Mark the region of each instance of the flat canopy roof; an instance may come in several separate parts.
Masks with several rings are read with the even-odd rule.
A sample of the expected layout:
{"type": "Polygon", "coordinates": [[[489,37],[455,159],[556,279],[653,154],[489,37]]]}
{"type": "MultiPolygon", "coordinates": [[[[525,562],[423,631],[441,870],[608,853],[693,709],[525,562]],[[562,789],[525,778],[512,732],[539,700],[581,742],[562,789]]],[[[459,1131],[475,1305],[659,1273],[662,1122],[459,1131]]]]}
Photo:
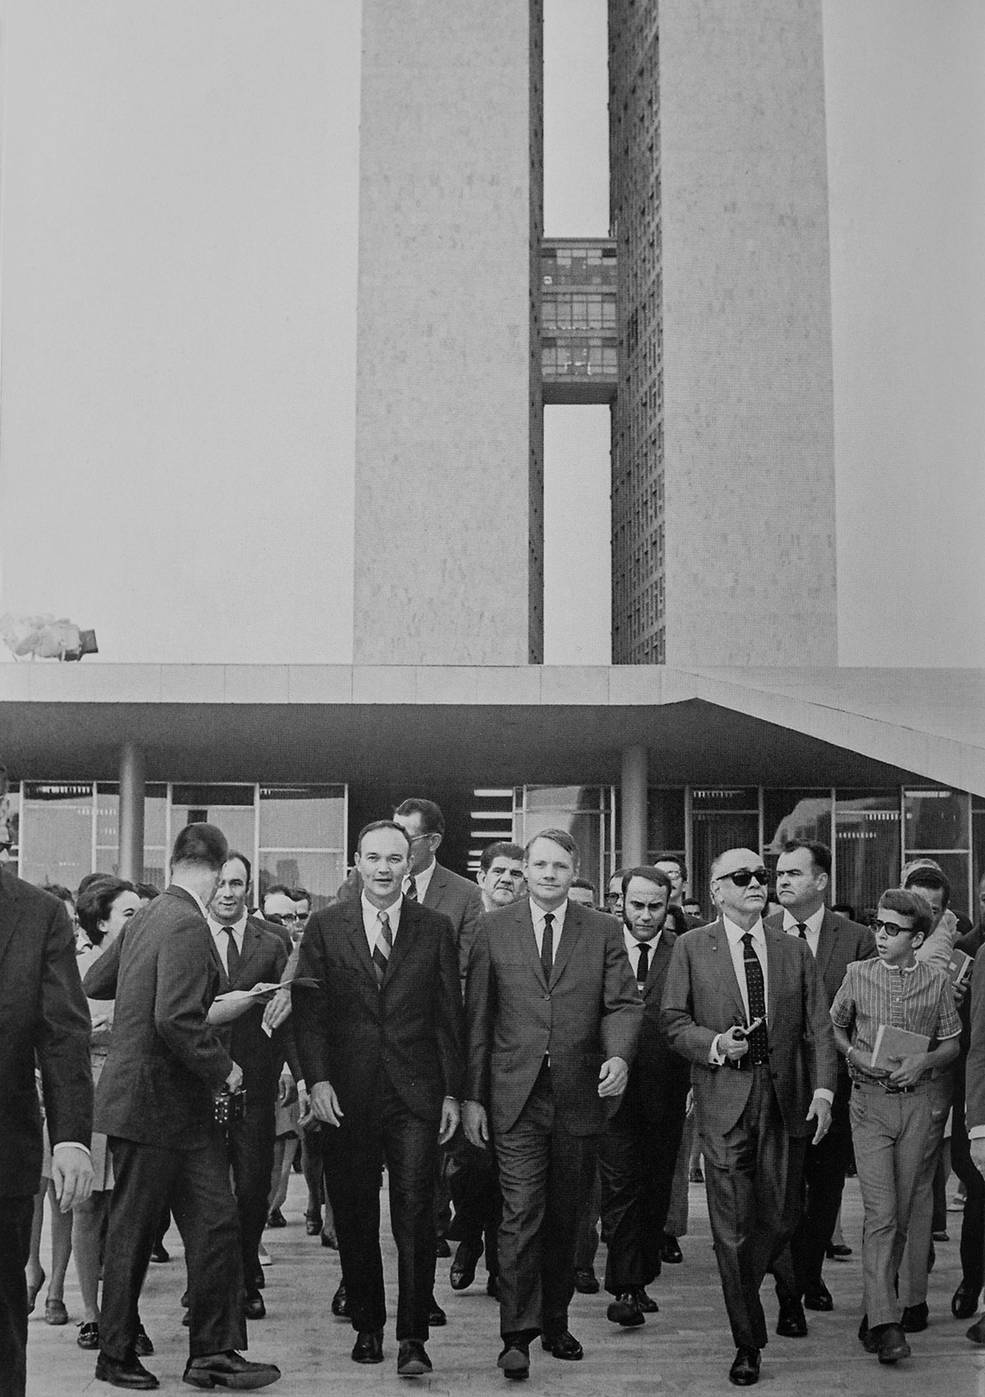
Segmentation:
{"type": "Polygon", "coordinates": [[[649,750],[651,783],[816,784],[879,785],[928,780],[985,796],[985,671],[910,669],[707,669],[684,671],[656,666],[435,667],[63,664],[42,661],[0,664],[0,757],[14,777],[116,780],[121,743],[132,740],[144,749],[149,780],[400,781],[426,775],[436,781],[508,784],[619,782],[621,750],[639,743],[649,750]]]}

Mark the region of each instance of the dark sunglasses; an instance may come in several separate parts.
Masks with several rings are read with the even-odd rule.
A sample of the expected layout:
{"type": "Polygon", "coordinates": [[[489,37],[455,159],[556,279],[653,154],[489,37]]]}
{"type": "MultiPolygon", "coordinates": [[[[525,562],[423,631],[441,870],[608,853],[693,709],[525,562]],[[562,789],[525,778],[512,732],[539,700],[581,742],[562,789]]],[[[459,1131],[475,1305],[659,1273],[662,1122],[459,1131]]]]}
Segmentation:
{"type": "Polygon", "coordinates": [[[741,869],[721,875],[722,878],[729,878],[737,887],[746,887],[754,880],[764,887],[768,887],[769,875],[765,866],[757,869],[741,869]]]}

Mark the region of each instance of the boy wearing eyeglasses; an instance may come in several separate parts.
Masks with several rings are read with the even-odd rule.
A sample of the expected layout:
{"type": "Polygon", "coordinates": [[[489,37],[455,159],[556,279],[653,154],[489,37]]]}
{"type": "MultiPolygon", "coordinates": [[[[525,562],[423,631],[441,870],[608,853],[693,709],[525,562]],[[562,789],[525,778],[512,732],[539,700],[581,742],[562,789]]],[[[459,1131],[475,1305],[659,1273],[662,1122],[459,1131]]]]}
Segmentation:
{"type": "Polygon", "coordinates": [[[912,1212],[924,1202],[932,1187],[935,1160],[948,1109],[933,1087],[934,1076],[958,1055],[960,1026],[949,978],[915,956],[932,924],[932,910],[920,893],[892,888],[880,897],[874,927],[877,958],[851,963],[831,1008],[836,1046],[845,1055],[853,1085],[850,1110],[855,1157],[864,1210],[862,1257],[865,1313],[858,1333],[863,1345],[883,1363],[893,1364],[911,1353],[906,1337],[907,1310],[901,1312],[894,1288],[912,1212]],[[878,1031],[882,1025],[928,1038],[928,1049],[893,1057],[885,1064],[873,1062],[878,1031]]]}

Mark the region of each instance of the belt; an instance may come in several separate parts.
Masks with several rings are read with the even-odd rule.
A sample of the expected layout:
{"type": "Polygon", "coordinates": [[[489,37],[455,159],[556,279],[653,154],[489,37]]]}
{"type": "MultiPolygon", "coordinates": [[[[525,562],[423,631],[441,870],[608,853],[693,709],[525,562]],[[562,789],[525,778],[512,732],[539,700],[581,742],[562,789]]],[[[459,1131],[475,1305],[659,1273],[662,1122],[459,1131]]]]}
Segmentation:
{"type": "Polygon", "coordinates": [[[854,1089],[877,1088],[887,1094],[913,1094],[923,1086],[923,1081],[911,1086],[901,1086],[885,1083],[879,1080],[874,1079],[866,1082],[854,1081],[853,1085],[854,1089]]]}
{"type": "Polygon", "coordinates": [[[759,1068],[769,1068],[770,1064],[768,1059],[754,1062],[750,1061],[748,1054],[741,1058],[735,1059],[726,1059],[726,1065],[735,1071],[749,1071],[759,1068]]]}

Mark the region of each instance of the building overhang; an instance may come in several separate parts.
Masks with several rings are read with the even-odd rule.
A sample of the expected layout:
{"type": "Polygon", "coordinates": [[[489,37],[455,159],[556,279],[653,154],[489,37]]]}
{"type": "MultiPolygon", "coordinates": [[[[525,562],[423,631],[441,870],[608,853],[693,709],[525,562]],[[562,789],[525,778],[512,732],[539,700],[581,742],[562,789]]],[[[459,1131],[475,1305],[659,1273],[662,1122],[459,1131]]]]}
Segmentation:
{"type": "Polygon", "coordinates": [[[418,779],[466,784],[566,784],[619,781],[622,750],[637,743],[647,749],[652,784],[884,785],[929,781],[985,795],[985,670],[711,669],[684,671],[655,666],[497,667],[45,664],[0,664],[0,757],[14,778],[116,780],[121,745],[129,740],[144,748],[148,780],[358,782],[418,779]]]}

